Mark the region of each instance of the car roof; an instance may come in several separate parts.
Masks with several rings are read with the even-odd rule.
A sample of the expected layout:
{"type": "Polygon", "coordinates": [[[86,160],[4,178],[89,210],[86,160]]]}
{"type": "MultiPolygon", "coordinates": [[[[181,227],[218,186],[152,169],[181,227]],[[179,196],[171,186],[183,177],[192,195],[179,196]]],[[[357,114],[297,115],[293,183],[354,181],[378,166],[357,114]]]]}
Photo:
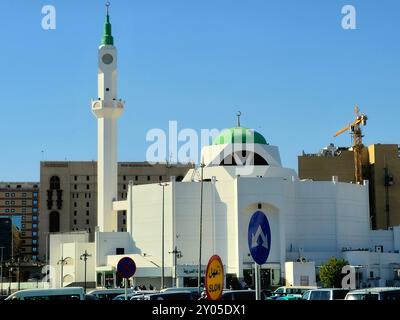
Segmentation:
{"type": "Polygon", "coordinates": [[[400,287],[389,287],[385,288],[379,287],[376,287],[372,288],[367,288],[354,290],[348,293],[351,294],[361,294],[376,293],[393,291],[398,290],[400,291],[400,287]]]}

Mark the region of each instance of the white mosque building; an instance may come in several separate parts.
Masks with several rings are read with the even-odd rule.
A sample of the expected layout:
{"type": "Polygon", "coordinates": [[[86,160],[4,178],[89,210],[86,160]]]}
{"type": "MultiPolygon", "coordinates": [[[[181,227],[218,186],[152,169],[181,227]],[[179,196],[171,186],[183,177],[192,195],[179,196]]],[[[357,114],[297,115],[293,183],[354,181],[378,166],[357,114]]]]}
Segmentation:
{"type": "Polygon", "coordinates": [[[264,212],[269,221],[271,229],[271,245],[269,259],[261,268],[262,282],[264,286],[288,283],[294,285],[314,285],[319,266],[331,257],[344,258],[360,272],[360,285],[390,285],[400,274],[400,227],[376,231],[370,229],[368,191],[368,180],[361,185],[339,182],[335,176],[332,181],[320,182],[299,179],[295,171],[282,166],[278,147],[270,145],[260,133],[239,126],[223,131],[211,145],[203,148],[204,168],[194,169],[189,172],[182,182],[176,182],[172,176],[170,183],[162,186],[158,184],[135,186],[130,183],[127,201],[115,201],[117,197],[117,119],[123,113],[124,103],[117,97],[117,53],[111,33],[111,24],[107,13],[105,32],[99,51],[98,98],[91,105],[98,122],[98,226],[94,242],[89,242],[89,235],[84,232],[51,234],[49,242],[53,284],[58,287],[84,282],[84,263],[79,257],[86,251],[92,256],[87,259],[87,281],[98,286],[116,285],[119,281],[115,266],[122,257],[130,257],[136,262],[137,270],[132,284],[151,284],[159,289],[163,269],[166,285],[196,286],[198,273],[201,194],[203,223],[202,242],[202,266],[203,272],[209,258],[216,253],[220,256],[225,266],[227,284],[236,279],[252,282],[253,261],[248,246],[248,225],[252,214],[258,211],[264,212]],[[118,210],[127,210],[127,232],[118,232],[116,226],[118,210]]]}

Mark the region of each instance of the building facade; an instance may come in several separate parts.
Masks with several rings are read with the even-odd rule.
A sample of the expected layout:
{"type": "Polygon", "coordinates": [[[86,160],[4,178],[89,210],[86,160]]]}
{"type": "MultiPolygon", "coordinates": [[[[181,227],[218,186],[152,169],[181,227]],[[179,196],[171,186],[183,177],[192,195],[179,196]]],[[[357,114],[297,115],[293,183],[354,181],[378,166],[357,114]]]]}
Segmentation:
{"type": "MultiPolygon", "coordinates": [[[[89,161],[80,161],[78,162],[42,162],[40,172],[41,199],[40,228],[40,243],[39,250],[41,259],[45,260],[48,249],[48,233],[78,231],[87,231],[90,235],[90,239],[94,240],[94,234],[97,223],[97,163],[89,161]]],[[[124,162],[118,164],[118,200],[126,199],[130,180],[137,185],[170,181],[172,175],[179,182],[194,165],[183,165],[151,164],[144,162],[124,162]]],[[[118,215],[117,225],[118,231],[126,231],[126,212],[120,211],[118,215]]]]}
{"type": "Polygon", "coordinates": [[[0,217],[6,217],[11,218],[13,226],[13,256],[19,256],[29,260],[37,260],[38,255],[39,233],[40,195],[38,182],[2,182],[0,185],[0,217]]]}
{"type": "MultiPolygon", "coordinates": [[[[362,170],[364,179],[369,181],[370,189],[370,209],[371,225],[373,229],[387,229],[395,226],[400,225],[400,184],[396,182],[400,180],[400,165],[399,146],[394,144],[373,144],[363,149],[362,156],[363,169],[362,170]]],[[[300,179],[310,179],[316,181],[330,181],[335,176],[339,181],[344,182],[354,183],[355,179],[355,174],[354,155],[352,150],[347,148],[337,148],[331,145],[317,154],[305,154],[298,157],[298,161],[299,175],[300,179]]]]}

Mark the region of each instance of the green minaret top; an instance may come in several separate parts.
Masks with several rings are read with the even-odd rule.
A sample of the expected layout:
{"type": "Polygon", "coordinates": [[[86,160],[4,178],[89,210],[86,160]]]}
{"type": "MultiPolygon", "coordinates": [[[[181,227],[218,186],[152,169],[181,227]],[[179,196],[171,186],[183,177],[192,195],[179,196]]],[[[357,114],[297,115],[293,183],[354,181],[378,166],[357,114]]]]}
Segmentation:
{"type": "Polygon", "coordinates": [[[101,44],[104,45],[114,45],[114,40],[112,34],[112,27],[110,21],[109,12],[109,8],[110,4],[108,1],[106,4],[107,12],[104,30],[104,33],[101,44]]]}

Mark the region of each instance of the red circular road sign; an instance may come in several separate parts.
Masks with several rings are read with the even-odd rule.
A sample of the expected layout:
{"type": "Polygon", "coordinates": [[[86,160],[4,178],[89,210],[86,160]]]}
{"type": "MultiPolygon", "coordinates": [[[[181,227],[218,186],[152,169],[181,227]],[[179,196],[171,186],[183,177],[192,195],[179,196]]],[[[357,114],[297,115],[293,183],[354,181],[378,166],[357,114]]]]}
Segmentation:
{"type": "Polygon", "coordinates": [[[219,300],[223,292],[224,284],[224,267],[221,258],[217,255],[213,255],[210,259],[207,266],[205,277],[205,287],[208,299],[211,300],[219,300]]]}
{"type": "Polygon", "coordinates": [[[136,270],[136,265],[134,261],[130,258],[129,257],[125,257],[118,261],[117,270],[118,274],[123,278],[129,278],[133,276],[135,274],[136,270]]]}

